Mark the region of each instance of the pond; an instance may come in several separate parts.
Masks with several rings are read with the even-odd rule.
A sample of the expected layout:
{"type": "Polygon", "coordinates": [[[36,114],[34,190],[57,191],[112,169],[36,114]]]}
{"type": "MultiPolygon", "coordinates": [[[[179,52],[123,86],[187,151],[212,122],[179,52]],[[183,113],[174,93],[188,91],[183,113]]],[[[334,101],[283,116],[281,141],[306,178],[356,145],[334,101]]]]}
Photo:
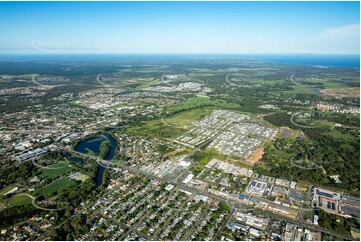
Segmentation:
{"type": "MultiPolygon", "coordinates": [[[[90,153],[100,153],[100,147],[101,143],[105,140],[109,140],[111,145],[109,149],[109,151],[105,158],[105,160],[106,160],[110,161],[113,157],[116,151],[117,143],[117,142],[110,134],[106,133],[105,134],[101,134],[95,137],[92,137],[83,141],[79,143],[75,149],[76,151],[87,154],[90,153]]],[[[102,179],[104,171],[106,168],[102,166],[98,166],[98,167],[97,173],[95,181],[97,187],[98,186],[102,183],[102,179]]]]}

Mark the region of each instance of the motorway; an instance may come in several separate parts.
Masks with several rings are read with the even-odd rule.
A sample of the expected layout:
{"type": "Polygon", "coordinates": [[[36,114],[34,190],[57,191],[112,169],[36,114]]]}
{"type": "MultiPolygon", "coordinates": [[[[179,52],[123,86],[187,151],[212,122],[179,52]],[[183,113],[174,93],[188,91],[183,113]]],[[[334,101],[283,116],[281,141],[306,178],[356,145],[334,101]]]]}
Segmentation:
{"type": "Polygon", "coordinates": [[[292,74],[290,78],[291,82],[296,85],[298,86],[302,86],[302,85],[293,80],[293,78],[295,74],[292,74]]]}

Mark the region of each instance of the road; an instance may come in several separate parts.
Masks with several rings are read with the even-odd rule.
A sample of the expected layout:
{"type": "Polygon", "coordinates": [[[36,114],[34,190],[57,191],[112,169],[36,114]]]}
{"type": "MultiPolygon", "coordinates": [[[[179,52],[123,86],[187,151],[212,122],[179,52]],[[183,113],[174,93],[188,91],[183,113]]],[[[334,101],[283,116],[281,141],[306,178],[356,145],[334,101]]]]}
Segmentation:
{"type": "Polygon", "coordinates": [[[100,76],[103,74],[99,74],[96,79],[98,83],[105,87],[110,88],[120,88],[123,86],[111,84],[107,84],[101,81],[100,78],[100,76]]]}
{"type": "Polygon", "coordinates": [[[306,85],[308,84],[304,85],[306,84],[301,84],[293,80],[293,78],[295,74],[293,73],[290,78],[291,82],[296,85],[299,86],[301,86],[309,88],[315,87],[314,88],[320,87],[317,85],[306,85]]]}
{"type": "Polygon", "coordinates": [[[226,81],[229,85],[233,86],[242,87],[242,85],[236,84],[229,81],[229,78],[230,74],[229,73],[226,77],[226,81]]]}
{"type": "Polygon", "coordinates": [[[109,84],[107,84],[101,81],[100,78],[101,74],[99,74],[96,79],[98,83],[99,83],[104,86],[109,86],[109,84]]]}
{"type": "Polygon", "coordinates": [[[29,194],[25,193],[23,193],[15,195],[18,196],[23,195],[28,197],[32,199],[32,205],[38,209],[46,211],[58,211],[63,209],[56,209],[44,208],[39,206],[35,203],[36,197],[34,197],[29,194]]]}
{"type": "Polygon", "coordinates": [[[302,85],[293,80],[293,78],[295,74],[292,74],[290,78],[291,82],[296,85],[298,86],[302,86],[302,85]]]}
{"type": "Polygon", "coordinates": [[[291,116],[290,121],[290,122],[296,126],[303,128],[317,128],[322,127],[318,125],[317,127],[317,125],[313,126],[307,126],[298,124],[295,122],[294,122],[293,118],[294,120],[294,116],[298,115],[300,113],[295,113],[291,116]]]}
{"type": "Polygon", "coordinates": [[[35,162],[35,159],[37,158],[33,158],[31,159],[33,164],[38,167],[42,169],[51,170],[63,169],[65,166],[69,166],[69,164],[64,163],[64,166],[58,167],[54,167],[42,166],[35,162]]]}
{"type": "Polygon", "coordinates": [[[40,86],[46,86],[36,81],[35,78],[37,75],[38,74],[34,74],[32,77],[32,82],[37,85],[40,86]]]}
{"type": "Polygon", "coordinates": [[[230,213],[227,218],[223,223],[217,234],[216,239],[216,240],[220,241],[220,237],[222,232],[223,232],[224,229],[230,221],[236,211],[236,209],[232,208],[230,213]]]}
{"type": "MultiPolygon", "coordinates": [[[[76,153],[77,154],[88,158],[97,160],[98,164],[111,169],[115,169],[119,168],[127,170],[135,174],[142,174],[156,180],[172,184],[179,189],[185,190],[193,193],[194,194],[200,194],[214,199],[218,201],[223,201],[228,203],[234,209],[244,209],[244,204],[240,201],[232,200],[212,194],[211,193],[187,186],[186,184],[173,180],[169,180],[162,177],[159,177],[144,171],[139,170],[122,164],[110,164],[110,161],[102,160],[91,155],[86,154],[75,151],[71,149],[66,149],[67,151],[76,153]],[[116,168],[111,166],[116,165],[116,168]]],[[[354,240],[352,237],[337,233],[333,231],[327,230],[317,226],[308,224],[302,221],[296,221],[285,218],[284,220],[288,221],[292,223],[297,223],[298,225],[308,229],[310,229],[341,238],[345,240],[354,240]]]]}
{"type": "Polygon", "coordinates": [[[12,130],[4,131],[0,131],[0,135],[1,134],[5,133],[3,134],[21,133],[43,133],[48,134],[53,132],[55,133],[59,133],[70,132],[69,130],[53,129],[34,129],[32,130],[12,130]]]}

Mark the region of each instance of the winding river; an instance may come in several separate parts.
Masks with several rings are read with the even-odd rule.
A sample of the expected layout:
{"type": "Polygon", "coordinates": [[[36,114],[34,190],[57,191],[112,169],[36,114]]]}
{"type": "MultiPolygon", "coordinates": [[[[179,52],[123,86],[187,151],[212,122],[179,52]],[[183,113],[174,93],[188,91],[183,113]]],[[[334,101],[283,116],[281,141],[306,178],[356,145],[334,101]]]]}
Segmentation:
{"type": "MultiPolygon", "coordinates": [[[[105,160],[110,161],[111,161],[116,151],[117,143],[117,142],[110,134],[106,133],[104,134],[99,134],[98,136],[87,139],[79,143],[75,149],[77,151],[85,154],[90,152],[99,153],[100,151],[100,146],[103,141],[107,139],[110,141],[111,145],[108,153],[106,157],[105,156],[105,160]]],[[[102,166],[98,166],[97,174],[95,180],[96,186],[99,186],[102,182],[103,175],[104,171],[106,168],[102,166]]]]}

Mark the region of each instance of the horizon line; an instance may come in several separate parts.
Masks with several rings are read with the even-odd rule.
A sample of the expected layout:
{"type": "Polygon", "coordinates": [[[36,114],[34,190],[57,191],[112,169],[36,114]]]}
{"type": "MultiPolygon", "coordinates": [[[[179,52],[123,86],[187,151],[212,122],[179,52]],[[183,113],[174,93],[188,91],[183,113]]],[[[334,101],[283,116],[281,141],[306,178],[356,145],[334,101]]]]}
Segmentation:
{"type": "Polygon", "coordinates": [[[222,53],[218,52],[214,53],[200,53],[194,52],[196,53],[188,52],[183,53],[175,52],[151,52],[153,53],[145,52],[141,52],[119,53],[109,53],[105,52],[101,53],[102,52],[96,53],[25,53],[27,52],[21,53],[1,53],[0,51],[0,56],[21,55],[28,55],[49,56],[54,55],[58,56],[67,55],[318,55],[325,56],[329,55],[350,56],[360,56],[360,53],[352,53],[354,54],[346,53],[222,53]]]}

